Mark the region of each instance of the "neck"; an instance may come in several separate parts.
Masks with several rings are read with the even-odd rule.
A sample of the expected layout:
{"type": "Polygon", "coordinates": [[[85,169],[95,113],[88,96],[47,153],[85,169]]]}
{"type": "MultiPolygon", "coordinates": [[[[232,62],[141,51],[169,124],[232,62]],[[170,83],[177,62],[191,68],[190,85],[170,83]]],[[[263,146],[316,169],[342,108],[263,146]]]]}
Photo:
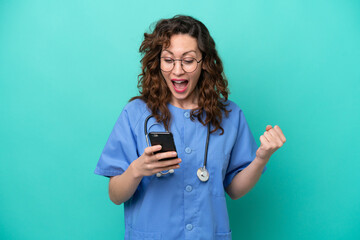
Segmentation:
{"type": "Polygon", "coordinates": [[[172,98],[170,102],[173,106],[184,109],[194,109],[198,107],[198,94],[196,94],[195,91],[192,95],[185,99],[177,99],[173,97],[172,98]]]}

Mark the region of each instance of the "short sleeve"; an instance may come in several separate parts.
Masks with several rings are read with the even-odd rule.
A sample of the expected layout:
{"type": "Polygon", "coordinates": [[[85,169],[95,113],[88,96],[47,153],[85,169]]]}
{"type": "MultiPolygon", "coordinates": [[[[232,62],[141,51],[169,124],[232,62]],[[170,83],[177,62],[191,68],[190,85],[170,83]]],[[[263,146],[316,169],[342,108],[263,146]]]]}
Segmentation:
{"type": "MultiPolygon", "coordinates": [[[[243,113],[240,109],[239,115],[239,119],[236,140],[230,155],[229,164],[226,173],[224,181],[224,189],[228,186],[237,173],[244,169],[254,160],[256,156],[256,152],[258,148],[257,144],[253,136],[243,113]]],[[[266,169],[266,165],[265,167],[262,173],[264,173],[266,169]]]]}
{"type": "Polygon", "coordinates": [[[119,175],[123,173],[128,167],[132,161],[138,158],[136,141],[133,133],[129,119],[128,112],[125,110],[123,110],[114,126],[110,135],[102,152],[94,173],[100,175],[107,176],[107,177],[119,175]]]}

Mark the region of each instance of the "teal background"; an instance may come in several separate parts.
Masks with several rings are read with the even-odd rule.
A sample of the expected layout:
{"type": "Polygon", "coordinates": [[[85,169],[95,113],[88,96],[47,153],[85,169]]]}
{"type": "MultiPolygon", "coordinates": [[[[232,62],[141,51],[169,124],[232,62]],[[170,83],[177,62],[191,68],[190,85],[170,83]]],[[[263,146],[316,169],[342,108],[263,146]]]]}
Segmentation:
{"type": "Polygon", "coordinates": [[[267,124],[280,125],[288,141],[271,158],[266,172],[252,191],[237,201],[228,199],[228,207],[233,235],[233,239],[360,239],[359,123],[360,59],[360,2],[327,0],[302,1],[286,0],[262,1],[256,0],[226,1],[110,1],[12,1],[0,0],[0,239],[123,239],[124,231],[123,207],[112,204],[108,197],[108,179],[92,173],[116,119],[129,98],[137,94],[137,76],[140,71],[140,55],[138,51],[144,33],[154,21],[180,13],[194,16],[206,24],[215,40],[228,77],[231,92],[230,99],[236,102],[243,110],[257,143],[267,124]]]}

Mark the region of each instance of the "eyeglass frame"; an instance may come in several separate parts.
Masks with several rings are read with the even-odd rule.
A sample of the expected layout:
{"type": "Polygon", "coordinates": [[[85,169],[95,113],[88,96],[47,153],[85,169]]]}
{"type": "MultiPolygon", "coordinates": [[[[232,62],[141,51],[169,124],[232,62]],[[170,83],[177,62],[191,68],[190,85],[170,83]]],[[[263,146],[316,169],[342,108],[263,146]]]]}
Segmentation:
{"type": "Polygon", "coordinates": [[[186,58],[191,58],[195,60],[197,63],[196,67],[193,71],[189,72],[185,71],[183,67],[183,63],[182,61],[185,59],[174,59],[170,57],[160,57],[160,69],[165,72],[170,72],[174,69],[175,65],[175,61],[181,61],[181,66],[182,70],[187,73],[191,73],[195,72],[199,64],[203,59],[202,57],[199,61],[196,58],[192,57],[188,57],[186,58]],[[173,61],[173,66],[171,70],[167,71],[166,71],[162,69],[161,68],[161,58],[169,58],[173,60],[174,62],[173,61]]]}

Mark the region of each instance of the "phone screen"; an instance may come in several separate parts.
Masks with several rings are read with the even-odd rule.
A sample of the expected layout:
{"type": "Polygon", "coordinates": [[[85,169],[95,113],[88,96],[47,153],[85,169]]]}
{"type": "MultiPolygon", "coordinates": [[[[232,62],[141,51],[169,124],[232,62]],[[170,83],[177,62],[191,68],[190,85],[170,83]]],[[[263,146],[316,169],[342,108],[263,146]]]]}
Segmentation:
{"type": "MultiPolygon", "coordinates": [[[[170,132],[150,132],[149,134],[149,138],[152,146],[159,145],[163,146],[161,147],[163,148],[159,151],[153,153],[156,153],[174,151],[176,152],[176,149],[172,133],[170,132]]],[[[160,161],[175,159],[178,157],[176,156],[177,157],[161,159],[160,161]]]]}

